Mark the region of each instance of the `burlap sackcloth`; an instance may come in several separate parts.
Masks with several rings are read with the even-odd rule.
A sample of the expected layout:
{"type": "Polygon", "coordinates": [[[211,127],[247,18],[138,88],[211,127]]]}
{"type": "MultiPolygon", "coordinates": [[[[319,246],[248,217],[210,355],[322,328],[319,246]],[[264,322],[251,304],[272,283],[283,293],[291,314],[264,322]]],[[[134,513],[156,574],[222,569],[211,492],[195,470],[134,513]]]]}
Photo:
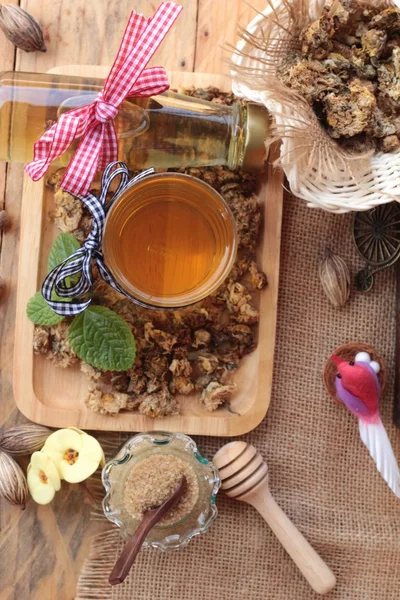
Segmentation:
{"type": "MultiPolygon", "coordinates": [[[[345,342],[361,341],[374,345],[388,363],[389,381],[382,403],[382,416],[396,455],[400,461],[400,432],[391,425],[395,340],[395,276],[393,268],[378,275],[375,286],[368,295],[358,294],[353,290],[350,302],[340,311],[331,307],[322,292],[317,273],[318,258],[327,245],[346,259],[354,275],[362,265],[351,240],[351,215],[337,216],[310,209],[301,200],[285,195],[278,321],[272,401],[266,418],[258,428],[244,437],[262,452],[270,468],[270,487],[275,498],[300,530],[331,567],[337,578],[337,588],[326,597],[343,600],[396,600],[400,598],[400,500],[393,495],[378,473],[367,450],[360,440],[355,419],[344,409],[334,404],[323,388],[321,375],[324,364],[333,349],[345,342]]],[[[109,535],[110,528],[95,542],[78,584],[77,599],[148,600],[296,600],[317,598],[261,517],[252,507],[225,497],[221,492],[218,499],[219,516],[207,534],[195,539],[181,552],[164,554],[155,550],[142,550],[126,583],[112,588],[106,582],[122,543],[118,539],[118,531],[109,535]]],[[[210,457],[228,440],[202,437],[196,439],[204,452],[210,457]]]]}

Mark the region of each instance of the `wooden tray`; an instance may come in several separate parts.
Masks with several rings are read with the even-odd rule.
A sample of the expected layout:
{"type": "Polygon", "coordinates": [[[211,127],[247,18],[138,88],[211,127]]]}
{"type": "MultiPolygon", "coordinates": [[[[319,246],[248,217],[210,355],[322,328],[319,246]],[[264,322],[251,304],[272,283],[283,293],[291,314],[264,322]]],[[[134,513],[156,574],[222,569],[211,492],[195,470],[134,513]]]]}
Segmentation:
{"type": "MultiPolygon", "coordinates": [[[[135,413],[125,412],[113,417],[105,416],[89,411],[84,404],[88,381],[78,368],[62,369],[55,367],[42,356],[33,355],[32,348],[34,326],[26,317],[26,303],[39,288],[46,273],[46,264],[49,250],[59,231],[49,218],[53,205],[53,194],[42,181],[35,183],[25,175],[21,212],[21,224],[14,362],[14,390],[17,406],[26,417],[35,422],[55,427],[75,426],[83,429],[123,431],[143,431],[157,429],[183,432],[189,434],[224,436],[237,436],[254,429],[263,419],[270,403],[277,310],[281,226],[283,189],[282,184],[283,174],[270,166],[262,182],[259,198],[264,208],[264,231],[263,240],[259,245],[259,260],[268,277],[269,287],[260,294],[261,321],[259,325],[259,342],[255,351],[243,360],[235,378],[238,384],[238,389],[230,403],[230,410],[222,408],[212,413],[205,410],[194,397],[180,397],[181,412],[179,416],[152,419],[135,413]]],[[[221,89],[230,90],[229,80],[223,76],[205,74],[173,72],[169,74],[171,87],[215,85],[221,89]]],[[[87,67],[69,66],[51,70],[53,72],[105,78],[108,72],[108,67],[87,67]]]]}

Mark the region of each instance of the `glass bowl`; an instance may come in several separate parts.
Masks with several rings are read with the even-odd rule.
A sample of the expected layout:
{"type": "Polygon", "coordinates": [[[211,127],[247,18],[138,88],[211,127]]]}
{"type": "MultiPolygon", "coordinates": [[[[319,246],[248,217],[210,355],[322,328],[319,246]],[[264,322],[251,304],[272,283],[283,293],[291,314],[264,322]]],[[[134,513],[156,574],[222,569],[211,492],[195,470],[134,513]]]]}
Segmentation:
{"type": "Polygon", "coordinates": [[[144,459],[152,455],[161,454],[173,455],[189,463],[196,473],[199,486],[199,497],[192,511],[178,522],[164,526],[155,526],[149,533],[143,546],[157,548],[163,551],[174,550],[184,547],[193,537],[206,532],[217,515],[215,498],[221,484],[217,469],[211,461],[201,455],[194,441],[189,437],[180,433],[153,432],[138,434],[128,440],[119,451],[117,455],[106,464],[102,472],[102,480],[106,493],[103,503],[104,515],[121,529],[121,534],[126,540],[133,534],[140,521],[132,517],[127,511],[124,504],[124,494],[126,480],[134,466],[144,459]]]}
{"type": "Polygon", "coordinates": [[[230,273],[236,258],[238,242],[235,219],[226,201],[214,188],[197,178],[186,174],[166,172],[146,176],[123,189],[108,211],[104,227],[102,246],[105,263],[119,285],[133,302],[145,307],[172,310],[194,304],[215,292],[230,273]]]}

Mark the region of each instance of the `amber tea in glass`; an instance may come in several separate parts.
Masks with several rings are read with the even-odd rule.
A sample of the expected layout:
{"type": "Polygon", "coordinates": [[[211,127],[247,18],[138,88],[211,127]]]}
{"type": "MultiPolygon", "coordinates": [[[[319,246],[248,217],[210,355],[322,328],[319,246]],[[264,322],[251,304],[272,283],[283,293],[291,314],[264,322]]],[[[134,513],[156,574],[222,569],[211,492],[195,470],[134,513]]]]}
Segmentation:
{"type": "Polygon", "coordinates": [[[150,307],[176,308],[192,304],[211,294],[224,280],[233,266],[237,248],[235,222],[229,207],[219,193],[206,183],[188,175],[168,172],[152,175],[140,180],[123,191],[110,210],[106,221],[103,240],[104,261],[119,284],[133,299],[150,307]]]}

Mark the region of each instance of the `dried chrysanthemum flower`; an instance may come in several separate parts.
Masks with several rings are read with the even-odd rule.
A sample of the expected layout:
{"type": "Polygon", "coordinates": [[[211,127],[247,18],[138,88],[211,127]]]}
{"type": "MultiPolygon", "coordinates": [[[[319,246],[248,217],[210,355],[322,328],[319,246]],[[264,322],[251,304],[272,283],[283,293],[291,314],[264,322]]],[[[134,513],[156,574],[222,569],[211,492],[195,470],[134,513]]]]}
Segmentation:
{"type": "Polygon", "coordinates": [[[221,405],[227,401],[228,401],[232,393],[236,388],[236,384],[233,382],[227,382],[224,384],[220,383],[217,381],[211,381],[203,391],[200,398],[200,402],[204,405],[207,410],[211,412],[217,409],[221,405]]]}

